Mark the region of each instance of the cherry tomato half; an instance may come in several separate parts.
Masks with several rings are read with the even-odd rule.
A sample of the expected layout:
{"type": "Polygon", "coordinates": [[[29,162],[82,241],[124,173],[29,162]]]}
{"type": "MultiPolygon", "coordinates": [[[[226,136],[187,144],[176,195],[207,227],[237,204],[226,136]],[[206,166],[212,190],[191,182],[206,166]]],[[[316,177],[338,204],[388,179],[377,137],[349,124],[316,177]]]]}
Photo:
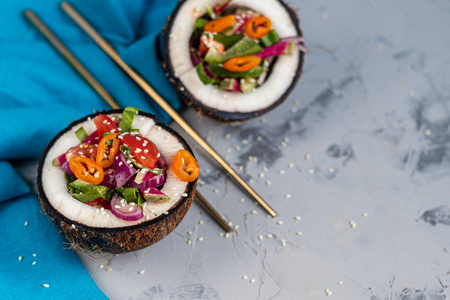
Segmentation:
{"type": "Polygon", "coordinates": [[[109,117],[105,115],[100,114],[94,118],[94,122],[96,126],[99,136],[100,139],[102,139],[104,133],[109,133],[107,132],[114,133],[118,133],[118,128],[114,121],[109,117]]]}
{"type": "Polygon", "coordinates": [[[152,141],[140,135],[125,134],[127,135],[123,135],[122,142],[125,145],[131,148],[135,160],[144,167],[148,168],[153,169],[155,164],[158,160],[160,155],[157,147],[152,141]]]}

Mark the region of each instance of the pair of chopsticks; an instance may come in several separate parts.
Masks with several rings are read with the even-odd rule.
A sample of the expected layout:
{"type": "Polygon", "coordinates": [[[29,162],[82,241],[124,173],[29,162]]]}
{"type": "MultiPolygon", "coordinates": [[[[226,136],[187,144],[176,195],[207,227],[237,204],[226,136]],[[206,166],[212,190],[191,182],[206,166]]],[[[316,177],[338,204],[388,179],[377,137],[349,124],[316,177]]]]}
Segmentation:
{"type": "MultiPolygon", "coordinates": [[[[63,2],[61,5],[64,11],[109,55],[111,59],[119,65],[142,89],[166,111],[172,119],[176,122],[209,154],[230,174],[233,179],[239,184],[274,218],[277,214],[230,166],[198,133],[157,93],[153,89],[141,76],[127,65],[120,57],[116,50],[105,40],[102,37],[69,3],[63,2]]],[[[119,106],[107,92],[70,52],[56,37],[48,28],[31,10],[26,10],[25,15],[33,24],[48,40],[68,61],[79,73],[113,108],[119,108],[119,106]]],[[[206,200],[197,190],[196,198],[223,228],[229,232],[233,230],[228,224],[206,200]]]]}

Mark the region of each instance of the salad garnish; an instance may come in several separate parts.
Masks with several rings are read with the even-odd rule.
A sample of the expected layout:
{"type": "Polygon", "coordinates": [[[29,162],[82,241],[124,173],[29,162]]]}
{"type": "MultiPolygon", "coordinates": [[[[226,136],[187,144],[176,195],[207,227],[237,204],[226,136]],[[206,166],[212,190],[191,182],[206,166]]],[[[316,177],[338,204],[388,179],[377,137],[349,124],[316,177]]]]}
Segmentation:
{"type": "MultiPolygon", "coordinates": [[[[133,107],[126,107],[121,118],[99,114],[93,120],[97,129],[89,135],[82,126],[75,133],[81,143],[76,146],[70,148],[52,161],[53,166],[58,166],[63,170],[69,194],[79,201],[102,210],[108,209],[118,218],[129,221],[136,221],[143,217],[142,205],[147,201],[152,202],[167,202],[171,198],[161,191],[166,181],[167,164],[156,145],[149,139],[141,135],[137,129],[132,128],[133,120],[140,109],[133,107]]],[[[197,162],[189,151],[181,149],[176,154],[171,168],[176,176],[182,181],[191,182],[199,176],[199,167],[197,162]]]]}
{"type": "Polygon", "coordinates": [[[283,55],[292,55],[295,50],[306,51],[303,45],[303,38],[300,36],[280,38],[276,30],[272,28],[272,21],[268,18],[251,9],[245,8],[228,8],[231,0],[219,1],[214,7],[205,4],[206,14],[198,18],[194,26],[194,30],[190,41],[191,45],[191,59],[196,68],[198,76],[202,83],[206,85],[212,84],[223,90],[233,92],[250,93],[256,88],[264,83],[270,75],[273,66],[278,56],[283,55]]]}

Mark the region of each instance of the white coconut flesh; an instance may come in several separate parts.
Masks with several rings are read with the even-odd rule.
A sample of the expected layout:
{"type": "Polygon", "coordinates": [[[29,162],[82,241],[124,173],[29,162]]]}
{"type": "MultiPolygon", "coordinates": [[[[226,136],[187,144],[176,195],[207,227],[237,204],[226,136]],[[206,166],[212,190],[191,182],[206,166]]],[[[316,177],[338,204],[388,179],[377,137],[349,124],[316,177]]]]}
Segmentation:
{"type": "MultiPolygon", "coordinates": [[[[108,228],[115,228],[135,225],[153,219],[170,210],[173,205],[179,201],[186,189],[188,183],[182,181],[171,171],[170,166],[177,151],[185,148],[175,136],[155,124],[153,119],[143,116],[136,115],[133,124],[133,128],[138,128],[141,135],[151,140],[158,148],[161,154],[167,161],[166,181],[161,191],[170,197],[170,201],[163,203],[153,203],[148,201],[144,202],[143,209],[144,218],[136,221],[128,221],[122,220],[116,217],[107,209],[103,211],[85,204],[72,197],[68,192],[67,185],[64,178],[64,172],[58,167],[52,166],[52,160],[68,150],[71,147],[78,145],[80,142],[74,132],[82,125],[88,134],[96,130],[95,124],[92,120],[83,122],[76,125],[60,137],[49,151],[46,157],[42,170],[42,184],[45,195],[52,206],[60,213],[69,219],[91,227],[108,228]]],[[[121,116],[121,114],[112,114],[114,115],[121,116]]]]}
{"type": "MultiPolygon", "coordinates": [[[[175,77],[179,78],[191,95],[206,106],[222,111],[231,112],[249,112],[261,110],[272,105],[282,96],[292,83],[296,73],[300,57],[299,51],[294,51],[293,55],[280,55],[273,67],[272,72],[268,79],[261,85],[248,94],[221,90],[214,85],[204,85],[200,80],[190,57],[189,41],[193,31],[196,19],[206,13],[204,6],[206,3],[215,4],[218,0],[189,0],[183,4],[177,14],[170,31],[169,40],[169,54],[175,77]]],[[[281,38],[297,35],[296,27],[286,9],[277,0],[236,0],[232,2],[234,7],[247,7],[269,18],[272,22],[272,28],[276,30],[281,38]]]]}

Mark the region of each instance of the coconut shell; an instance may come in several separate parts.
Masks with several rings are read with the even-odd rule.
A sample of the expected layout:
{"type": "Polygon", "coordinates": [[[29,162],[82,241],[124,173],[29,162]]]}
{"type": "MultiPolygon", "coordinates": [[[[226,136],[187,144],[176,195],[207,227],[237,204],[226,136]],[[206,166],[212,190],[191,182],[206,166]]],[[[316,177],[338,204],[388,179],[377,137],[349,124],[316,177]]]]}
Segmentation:
{"type": "MultiPolygon", "coordinates": [[[[188,183],[185,192],[189,195],[186,197],[180,197],[179,201],[168,210],[168,214],[163,214],[154,219],[140,223],[134,226],[111,228],[91,227],[72,220],[63,215],[49,203],[48,196],[44,191],[42,183],[42,174],[44,163],[48,153],[59,137],[78,124],[86,121],[89,117],[93,119],[99,113],[107,114],[122,113],[122,110],[110,110],[90,115],[74,122],[69,126],[60,132],[46,147],[39,161],[37,172],[37,186],[40,203],[44,211],[55,225],[59,227],[73,247],[77,247],[92,252],[103,252],[119,254],[141,249],[149,246],[161,240],[175,229],[183,219],[191,206],[195,193],[197,181],[188,183]]],[[[177,138],[184,148],[193,154],[192,150],[183,138],[176,132],[169,127],[160,122],[156,116],[144,112],[140,112],[141,115],[154,119],[155,123],[163,129],[167,131],[177,138]]]]}
{"type": "MultiPolygon", "coordinates": [[[[284,102],[295,87],[299,80],[302,74],[305,54],[304,52],[300,52],[299,62],[291,83],[282,95],[273,103],[269,106],[263,109],[250,112],[231,112],[219,110],[208,106],[199,101],[192,95],[184,84],[175,75],[175,71],[171,62],[169,52],[169,46],[170,34],[173,23],[182,5],[189,0],[180,0],[172,13],[169,17],[163,31],[163,48],[162,52],[163,56],[163,60],[162,64],[170,81],[184,103],[195,108],[197,110],[203,114],[217,120],[225,122],[239,121],[243,121],[258,117],[263,115],[274,109],[284,102]]],[[[298,36],[303,36],[303,33],[299,25],[300,19],[295,10],[290,6],[281,0],[276,0],[286,9],[295,27],[298,36]]]]}

